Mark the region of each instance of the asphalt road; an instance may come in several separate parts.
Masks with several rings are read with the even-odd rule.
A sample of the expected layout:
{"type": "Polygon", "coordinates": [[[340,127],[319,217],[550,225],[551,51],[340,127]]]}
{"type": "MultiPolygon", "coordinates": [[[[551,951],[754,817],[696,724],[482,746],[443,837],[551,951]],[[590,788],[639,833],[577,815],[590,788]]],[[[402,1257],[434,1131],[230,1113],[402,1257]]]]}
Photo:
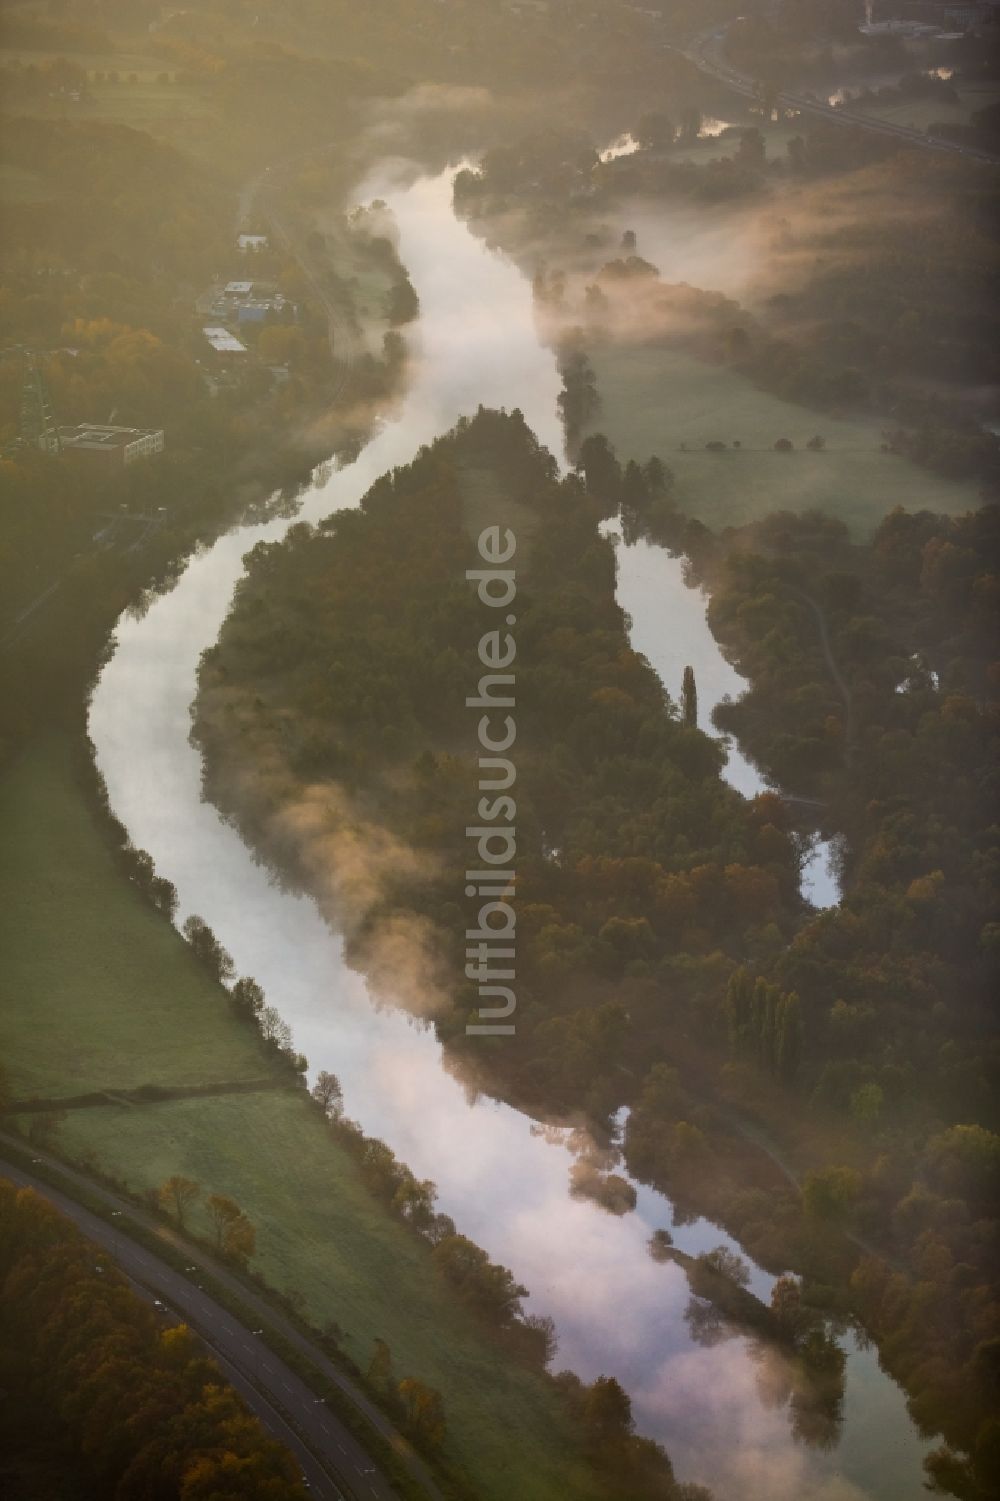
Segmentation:
{"type": "MultiPolygon", "coordinates": [[[[929,135],[924,132],[820,101],[798,93],[781,92],[776,101],[779,106],[824,118],[836,124],[848,124],[875,134],[896,138],[917,147],[997,164],[1000,157],[994,153],[929,135]]],[[[721,82],[745,97],[756,97],[757,82],[732,68],[722,55],[727,27],[718,27],[701,34],[682,47],[673,47],[703,72],[721,82]]]]}
{"type": "MultiPolygon", "coordinates": [[[[324,1376],[336,1383],[392,1445],[428,1495],[441,1501],[441,1494],[420,1460],[383,1415],[328,1358],[275,1309],[198,1248],[171,1238],[191,1259],[186,1276],[96,1214],[25,1169],[0,1157],[0,1174],[21,1185],[33,1188],[75,1223],[86,1236],[109,1253],[138,1289],[189,1325],[205,1342],[229,1379],[269,1431],[295,1454],[312,1494],[327,1501],[397,1501],[398,1493],[347,1427],[255,1331],[243,1324],[198,1284],[198,1275],[207,1273],[229,1287],[265,1326],[296,1346],[324,1376]]],[[[162,1233],[162,1224],[144,1217],[135,1207],[44,1154],[36,1153],[34,1157],[107,1202],[113,1214],[128,1215],[162,1233]]]]}

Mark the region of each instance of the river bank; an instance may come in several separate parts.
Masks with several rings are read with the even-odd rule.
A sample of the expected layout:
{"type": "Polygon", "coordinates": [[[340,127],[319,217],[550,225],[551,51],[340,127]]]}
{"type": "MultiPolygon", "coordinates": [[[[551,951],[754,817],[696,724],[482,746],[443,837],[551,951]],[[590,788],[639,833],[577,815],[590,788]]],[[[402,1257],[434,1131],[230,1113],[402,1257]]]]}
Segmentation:
{"type": "MultiPolygon", "coordinates": [[[[182,911],[199,910],[294,1027],[296,1044],[316,1067],[332,1067],[343,1079],[348,1109],[418,1173],[436,1179],[441,1207],[529,1285],[540,1309],[555,1316],[562,1343],[560,1359],[585,1376],[612,1367],[633,1391],[640,1428],[668,1440],[681,1473],[745,1485],[747,1475],[769,1474],[769,1496],[820,1494],[833,1483],[830,1460],[789,1449],[784,1418],[760,1411],[743,1349],[693,1351],[682,1318],[687,1295],[645,1252],[649,1234],[672,1217],[668,1202],[640,1186],[637,1212],[620,1220],[565,1194],[573,1155],[561,1133],[537,1135],[517,1112],[485,1102],[470,1105],[459,1084],[442,1071],[434,1039],[392,1011],[373,1011],[362,982],[343,966],[339,945],[305,902],[282,895],[248,862],[241,842],[200,800],[201,768],[185,737],[199,654],[216,637],[248,545],[281,536],[286,524],[275,522],[224,540],[139,622],[122,622],[117,651],[95,695],[90,724],[115,809],[181,893],[182,911]],[[573,1249],[572,1262],[553,1275],[551,1224],[573,1249]],[[733,1433],[733,1400],[747,1413],[736,1452],[721,1437],[733,1433]],[[508,1212],[498,1214],[497,1192],[510,1184],[508,1212]],[[583,1277],[592,1291],[584,1310],[575,1291],[583,1277]]],[[[468,400],[471,357],[468,308],[476,308],[475,375],[485,404],[529,407],[532,426],[548,447],[560,443],[555,403],[560,384],[553,360],[538,350],[524,285],[513,269],[483,252],[451,218],[449,180],[386,192],[400,225],[401,252],[420,298],[423,316],[406,421],[386,426],[353,467],[331,474],[303,507],[307,519],[356,502],[376,477],[446,428],[468,400]]],[[[850,1476],[866,1451],[863,1431],[877,1448],[889,1426],[904,1420],[900,1393],[874,1376],[874,1361],[855,1352],[848,1361],[846,1410],[852,1440],[835,1461],[850,1476]]],[[[684,1250],[707,1249],[724,1237],[697,1220],[682,1230],[684,1250]]],[[[892,1453],[919,1485],[919,1450],[896,1446],[892,1453]]]]}
{"type": "MultiPolygon", "coordinates": [[[[63,1097],[54,1110],[17,1118],[61,1156],[109,1176],[142,1198],[178,1172],[210,1191],[234,1196],[258,1232],[254,1272],[296,1306],[317,1331],[332,1330],[345,1360],[363,1376],[381,1338],[387,1343],[398,1379],[411,1374],[444,1395],[447,1456],[476,1496],[522,1494],[548,1501],[563,1497],[568,1476],[575,1495],[598,1501],[603,1495],[581,1459],[579,1437],[559,1397],[544,1378],[509,1357],[454,1297],[418,1239],[372,1195],[355,1156],[332,1136],[285,1065],[276,1065],[192,955],[189,947],[120,875],[76,776],[71,747],[56,739],[36,747],[0,780],[0,805],[8,835],[0,864],[5,979],[0,1040],[11,1093],[63,1097]],[[106,1094],[103,1102],[76,1109],[67,1097],[82,1085],[106,1094]],[[499,1422],[520,1435],[519,1455],[507,1453],[499,1422]],[[205,1080],[223,1080],[231,1087],[208,1094],[205,1080]],[[264,1076],[267,1089],[246,1089],[264,1076]]],[[[208,1217],[196,1206],[190,1217],[194,1232],[210,1237],[208,1217]]]]}

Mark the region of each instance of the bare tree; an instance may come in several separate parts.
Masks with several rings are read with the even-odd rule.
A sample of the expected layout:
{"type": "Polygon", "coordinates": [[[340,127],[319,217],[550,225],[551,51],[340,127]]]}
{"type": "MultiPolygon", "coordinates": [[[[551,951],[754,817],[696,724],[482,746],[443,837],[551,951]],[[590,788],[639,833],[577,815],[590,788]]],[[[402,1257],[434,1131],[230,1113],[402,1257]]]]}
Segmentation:
{"type": "Polygon", "coordinates": [[[258,1014],[261,1033],[265,1041],[269,1042],[282,1051],[290,1051],[292,1044],[292,1034],[290,1026],[281,1017],[277,1010],[271,1006],[264,1006],[258,1014]]]}
{"type": "Polygon", "coordinates": [[[343,1099],[342,1088],[336,1075],[331,1072],[324,1070],[321,1071],[311,1092],[313,1098],[320,1105],[328,1119],[339,1120],[343,1113],[343,1099]]]}

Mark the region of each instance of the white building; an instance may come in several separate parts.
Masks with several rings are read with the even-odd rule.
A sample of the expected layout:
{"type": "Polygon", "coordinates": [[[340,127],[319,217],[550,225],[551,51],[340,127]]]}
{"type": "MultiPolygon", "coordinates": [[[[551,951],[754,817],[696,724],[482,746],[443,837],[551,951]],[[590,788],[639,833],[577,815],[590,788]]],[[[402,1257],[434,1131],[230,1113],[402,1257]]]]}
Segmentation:
{"type": "Polygon", "coordinates": [[[164,430],[145,430],[128,427],[98,424],[81,424],[76,427],[60,427],[59,442],[62,453],[104,463],[110,467],[125,467],[142,458],[150,457],[165,450],[164,430]]]}
{"type": "Polygon", "coordinates": [[[203,333],[214,351],[222,355],[242,355],[247,353],[246,347],[225,328],[220,326],[209,326],[203,328],[203,333]]]}

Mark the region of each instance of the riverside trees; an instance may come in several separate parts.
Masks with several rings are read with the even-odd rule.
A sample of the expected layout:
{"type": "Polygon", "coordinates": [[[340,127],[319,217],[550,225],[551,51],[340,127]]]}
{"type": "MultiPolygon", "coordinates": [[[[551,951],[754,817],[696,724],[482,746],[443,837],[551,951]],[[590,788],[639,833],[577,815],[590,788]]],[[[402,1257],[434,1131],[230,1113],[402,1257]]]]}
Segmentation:
{"type": "MultiPolygon", "coordinates": [[[[704,528],[690,527],[661,489],[629,523],[696,539],[697,564],[713,584],[712,621],[753,688],[720,714],[775,780],[826,802],[854,845],[854,882],[839,909],[817,914],[801,903],[796,813],[773,792],[745,802],[719,782],[719,746],[681,715],[629,643],[614,596],[613,558],[595,530],[610,508],[605,486],[625,481],[606,443],[588,438],[580,449],[584,477],[559,481],[518,414],[482,413],[372,489],[360,509],[257,552],[219,645],[204,661],[196,731],[206,748],[209,792],[254,836],[274,807],[236,804],[230,789],[259,787],[246,768],[281,763],[283,788],[327,778],[351,834],[407,853],[347,897],[353,962],[380,966],[396,947],[401,913],[417,924],[434,984],[413,994],[456,1054],[472,1000],[460,982],[465,915],[452,873],[463,870],[473,747],[465,742],[463,652],[480,630],[463,582],[474,542],[463,525],[470,476],[519,508],[518,593],[518,986],[526,998],[515,1047],[475,1048],[475,1075],[508,1096],[553,1110],[583,1110],[604,1129],[623,1102],[631,1106],[624,1147],[631,1172],[667,1188],[683,1210],[723,1219],[759,1261],[801,1271],[842,1308],[860,1308],[885,1337],[888,1357],[955,1442],[971,1446],[987,1409],[972,1376],[975,1349],[996,1330],[979,1199],[951,1211],[946,1195],[976,1143],[960,1135],[926,1157],[904,1143],[985,1115],[984,985],[994,934],[989,913],[993,838],[982,826],[991,720],[987,612],[996,542],[991,518],[892,517],[863,556],[830,518],[776,516],[758,525],[729,556],[704,528]],[[804,1203],[791,1174],[741,1134],[736,1112],[750,1109],[803,1129],[806,1173],[845,1169],[859,1178],[818,1179],[804,1203]],[[949,680],[943,693],[903,649],[884,612],[898,606],[949,680]],[[857,1237],[907,1266],[892,1284],[863,1266],[857,1237]],[[813,599],[827,626],[827,648],[851,694],[855,754],[847,756],[843,686],[832,678],[813,599]],[[918,1321],[926,1281],[952,1311],[947,1331],[918,1321]],[[852,1143],[832,1164],[820,1145],[826,1125],[852,1143]],[[922,1095],[941,1118],[930,1133],[922,1122],[922,1095]],[[226,718],[213,717],[217,687],[226,718]]],[[[361,1161],[387,1202],[419,1193],[379,1144],[365,1144],[361,1161]]],[[[434,1215],[428,1232],[466,1295],[481,1296],[474,1266],[434,1215]]],[[[311,849],[281,850],[296,880],[308,883],[311,849]]]]}

